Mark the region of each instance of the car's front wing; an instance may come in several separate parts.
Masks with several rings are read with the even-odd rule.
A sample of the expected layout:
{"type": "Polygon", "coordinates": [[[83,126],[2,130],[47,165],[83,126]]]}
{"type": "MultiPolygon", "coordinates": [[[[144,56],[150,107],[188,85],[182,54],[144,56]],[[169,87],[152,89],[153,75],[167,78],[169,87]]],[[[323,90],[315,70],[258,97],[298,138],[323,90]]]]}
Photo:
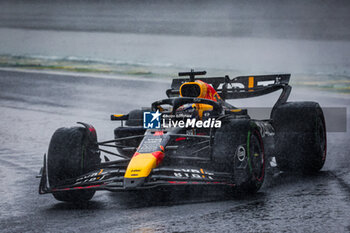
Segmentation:
{"type": "Polygon", "coordinates": [[[103,168],[99,168],[91,172],[75,178],[63,181],[60,185],[53,187],[49,185],[46,160],[46,155],[44,158],[44,165],[42,169],[39,189],[39,193],[42,194],[55,192],[79,190],[85,189],[98,190],[120,191],[133,190],[148,189],[166,186],[189,186],[187,185],[198,186],[202,185],[209,186],[228,186],[232,187],[236,185],[232,181],[232,176],[230,173],[209,171],[203,168],[189,167],[161,167],[153,169],[149,176],[141,180],[142,182],[136,186],[129,187],[124,176],[127,165],[121,163],[117,163],[103,168]]]}

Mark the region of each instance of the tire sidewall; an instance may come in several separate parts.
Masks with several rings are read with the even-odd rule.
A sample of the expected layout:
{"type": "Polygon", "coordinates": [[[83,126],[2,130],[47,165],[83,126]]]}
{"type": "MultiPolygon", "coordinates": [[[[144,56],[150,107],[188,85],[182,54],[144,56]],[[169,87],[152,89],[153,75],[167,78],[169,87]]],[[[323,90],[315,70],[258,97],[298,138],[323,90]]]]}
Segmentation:
{"type": "Polygon", "coordinates": [[[241,192],[254,193],[258,191],[264,181],[265,169],[265,157],[263,141],[258,127],[252,120],[246,119],[235,119],[224,123],[223,127],[216,132],[215,135],[213,150],[213,158],[219,167],[217,169],[222,169],[226,172],[231,172],[233,181],[235,185],[235,190],[241,192]],[[257,179],[254,175],[252,169],[252,152],[250,147],[251,145],[252,137],[256,137],[260,145],[263,164],[262,165],[262,175],[257,179]],[[244,160],[238,158],[238,152],[240,148],[244,148],[246,154],[244,160]]]}
{"type": "MultiPolygon", "coordinates": [[[[70,128],[60,128],[56,130],[51,139],[48,152],[48,176],[50,187],[58,186],[64,184],[66,180],[74,178],[84,174],[95,168],[101,161],[98,148],[97,141],[91,141],[91,137],[88,137],[87,129],[82,127],[72,127],[70,128]]],[[[70,202],[85,201],[90,200],[93,196],[95,192],[94,190],[79,190],[75,191],[60,191],[52,193],[57,200],[70,202]]]]}
{"type": "Polygon", "coordinates": [[[321,108],[317,102],[289,102],[278,107],[273,111],[272,118],[273,125],[275,129],[275,149],[277,163],[281,170],[286,171],[309,173],[315,172],[321,169],[325,163],[327,148],[327,143],[325,119],[321,108]],[[319,131],[320,127],[323,128],[323,139],[320,138],[319,131]],[[324,140],[324,146],[321,148],[321,140],[324,140]]]}

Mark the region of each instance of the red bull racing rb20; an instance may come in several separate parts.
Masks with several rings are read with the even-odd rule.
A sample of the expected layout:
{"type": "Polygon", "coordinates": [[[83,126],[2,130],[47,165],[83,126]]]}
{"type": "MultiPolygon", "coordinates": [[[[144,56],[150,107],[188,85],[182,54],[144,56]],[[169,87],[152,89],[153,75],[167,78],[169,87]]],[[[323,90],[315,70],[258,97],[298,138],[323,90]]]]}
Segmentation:
{"type": "Polygon", "coordinates": [[[201,186],[224,187],[239,193],[255,193],[262,186],[266,172],[272,159],[277,162],[277,167],[282,171],[309,173],[320,171],[325,161],[327,148],[325,119],[320,105],[315,102],[287,102],[292,87],[289,84],[290,74],[229,77],[204,77],[206,71],[192,72],[179,73],[180,78],[173,79],[171,88],[166,91],[168,98],[153,102],[150,106],[121,115],[111,115],[111,121],[120,121],[120,126],[114,129],[114,139],[106,141],[98,141],[95,128],[89,124],[78,122],[81,126],[57,129],[52,136],[47,154],[44,159],[39,190],[40,194],[52,193],[58,201],[74,202],[90,201],[97,190],[122,191],[142,190],[175,187],[196,187],[201,186]],[[251,119],[246,109],[238,108],[229,104],[227,100],[262,96],[280,90],[281,94],[272,108],[269,119],[259,120],[251,119]]]}

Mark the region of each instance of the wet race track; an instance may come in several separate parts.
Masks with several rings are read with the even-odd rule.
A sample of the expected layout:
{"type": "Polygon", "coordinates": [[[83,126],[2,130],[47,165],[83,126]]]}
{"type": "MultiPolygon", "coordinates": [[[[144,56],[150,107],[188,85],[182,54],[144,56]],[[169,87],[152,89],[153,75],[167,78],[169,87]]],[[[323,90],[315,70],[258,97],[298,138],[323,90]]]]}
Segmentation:
{"type": "MultiPolygon", "coordinates": [[[[74,126],[76,121],[88,122],[95,126],[99,140],[107,140],[113,138],[113,130],[119,124],[108,120],[111,113],[125,113],[133,109],[148,106],[154,101],[166,97],[165,90],[170,87],[170,80],[162,80],[146,81],[142,79],[111,79],[27,72],[2,71],[0,73],[0,184],[0,220],[1,232],[24,232],[29,231],[44,232],[126,232],[230,232],[273,232],[277,231],[310,232],[350,232],[350,186],[349,133],[328,133],[328,157],[324,168],[316,175],[307,178],[300,175],[280,173],[268,173],[263,187],[256,195],[239,198],[228,197],[220,190],[199,189],[188,191],[179,190],[167,193],[120,193],[98,192],[89,204],[76,205],[57,202],[51,195],[38,195],[39,180],[35,178],[42,164],[43,155],[47,150],[50,138],[55,129],[64,126],[74,126]]],[[[349,108],[349,96],[294,87],[290,100],[312,100],[320,102],[322,107],[336,106],[349,108]]],[[[264,106],[272,100],[272,96],[264,100],[254,99],[254,106],[264,106]]]]}

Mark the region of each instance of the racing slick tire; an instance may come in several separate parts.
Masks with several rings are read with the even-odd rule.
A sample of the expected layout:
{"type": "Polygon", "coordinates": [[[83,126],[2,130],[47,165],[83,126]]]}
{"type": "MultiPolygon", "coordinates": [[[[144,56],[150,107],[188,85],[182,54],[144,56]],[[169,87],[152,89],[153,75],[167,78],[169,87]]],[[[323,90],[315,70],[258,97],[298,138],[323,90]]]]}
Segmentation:
{"type": "Polygon", "coordinates": [[[224,123],[222,127],[216,131],[214,140],[213,151],[213,158],[218,165],[226,171],[232,173],[234,185],[234,191],[239,194],[244,193],[248,193],[252,194],[257,192],[263,184],[265,173],[265,155],[263,141],[259,129],[254,122],[248,119],[235,119],[225,123],[224,123]]]}
{"type": "Polygon", "coordinates": [[[327,150],[326,127],[323,112],[319,104],[315,102],[288,102],[277,107],[273,110],[271,118],[275,131],[275,147],[277,166],[283,171],[301,172],[305,174],[310,173],[314,173],[320,170],[323,166],[325,162],[327,150]]]}
{"type": "MultiPolygon", "coordinates": [[[[72,178],[77,177],[92,170],[101,160],[99,154],[96,137],[93,141],[88,139],[88,130],[83,127],[72,127],[70,128],[60,128],[56,130],[51,139],[48,152],[48,177],[50,186],[54,187],[59,185],[66,180],[72,178]]],[[[95,190],[75,190],[71,191],[58,191],[52,193],[55,198],[60,201],[71,202],[85,202],[90,200],[95,194],[95,190]]]]}

